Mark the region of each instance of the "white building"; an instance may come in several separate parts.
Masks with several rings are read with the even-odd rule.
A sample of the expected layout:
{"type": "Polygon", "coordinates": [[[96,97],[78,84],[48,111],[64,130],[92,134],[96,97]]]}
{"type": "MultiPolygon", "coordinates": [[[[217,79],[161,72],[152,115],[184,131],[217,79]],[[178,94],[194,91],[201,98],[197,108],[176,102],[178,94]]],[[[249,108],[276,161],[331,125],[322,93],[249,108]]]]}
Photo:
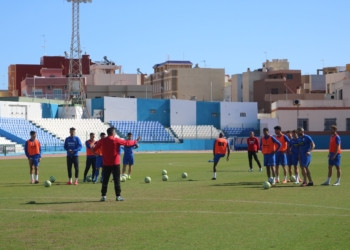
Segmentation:
{"type": "MultiPolygon", "coordinates": [[[[283,131],[295,129],[302,126],[307,131],[329,131],[331,125],[336,125],[339,131],[350,131],[350,106],[349,99],[344,100],[299,100],[300,105],[295,105],[295,100],[282,100],[272,103],[272,109],[271,118],[278,118],[278,124],[282,127],[283,131]]],[[[350,95],[350,86],[348,86],[346,92],[350,95]]]]}

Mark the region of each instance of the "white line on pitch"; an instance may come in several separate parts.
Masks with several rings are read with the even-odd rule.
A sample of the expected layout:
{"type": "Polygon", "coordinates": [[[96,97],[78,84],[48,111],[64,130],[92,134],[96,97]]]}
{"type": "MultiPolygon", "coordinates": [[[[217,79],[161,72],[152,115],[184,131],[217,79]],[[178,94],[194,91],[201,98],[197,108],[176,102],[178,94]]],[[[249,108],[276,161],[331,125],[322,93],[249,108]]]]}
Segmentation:
{"type": "Polygon", "coordinates": [[[165,211],[161,210],[157,211],[158,210],[152,211],[99,211],[77,210],[47,210],[39,209],[35,210],[25,209],[0,209],[0,211],[19,212],[25,212],[48,213],[96,213],[113,214],[117,213],[132,214],[139,214],[162,213],[172,213],[203,214],[207,214],[230,215],[269,215],[274,216],[278,215],[285,216],[311,216],[346,217],[350,217],[350,215],[332,214],[314,214],[292,213],[260,213],[238,212],[229,212],[207,211],[185,211],[187,210],[181,211],[165,211]]]}
{"type": "MultiPolygon", "coordinates": [[[[288,203],[272,202],[242,200],[218,200],[196,199],[181,199],[159,198],[127,198],[130,200],[151,200],[172,201],[186,201],[207,202],[220,202],[241,203],[252,203],[263,204],[282,205],[293,206],[310,207],[328,209],[332,209],[350,211],[350,208],[335,207],[325,206],[316,205],[302,204],[288,203]]],[[[13,199],[56,199],[54,200],[61,199],[68,200],[75,199],[74,197],[1,197],[0,200],[13,199]]],[[[81,200],[91,200],[91,198],[78,198],[81,200]]]]}

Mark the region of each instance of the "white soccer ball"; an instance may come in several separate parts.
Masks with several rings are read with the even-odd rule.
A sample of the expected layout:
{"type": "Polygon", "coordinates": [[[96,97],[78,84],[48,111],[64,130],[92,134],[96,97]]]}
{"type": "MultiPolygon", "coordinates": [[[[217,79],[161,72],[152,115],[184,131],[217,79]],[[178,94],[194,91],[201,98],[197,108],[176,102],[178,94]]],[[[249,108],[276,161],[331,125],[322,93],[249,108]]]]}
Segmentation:
{"type": "Polygon", "coordinates": [[[296,182],[296,178],[293,174],[290,178],[291,182],[296,182]]]}
{"type": "Polygon", "coordinates": [[[167,171],[166,170],[162,170],[162,175],[167,175],[167,171]]]}
{"type": "Polygon", "coordinates": [[[44,182],[44,186],[47,187],[51,187],[51,182],[48,180],[47,180],[44,182]]]}
{"type": "Polygon", "coordinates": [[[168,180],[168,176],[166,175],[162,175],[162,179],[163,181],[167,181],[168,180]]]}
{"type": "Polygon", "coordinates": [[[53,176],[49,176],[51,177],[49,179],[51,183],[54,183],[56,180],[57,179],[53,176]]]}
{"type": "Polygon", "coordinates": [[[123,174],[122,177],[125,177],[125,182],[128,178],[128,175],[127,174],[123,174]]]}
{"type": "Polygon", "coordinates": [[[121,182],[125,182],[126,181],[126,177],[125,176],[121,176],[120,179],[121,182]]]}
{"type": "Polygon", "coordinates": [[[187,176],[188,176],[186,172],[183,172],[182,174],[182,178],[187,178],[187,176]]]}
{"type": "Polygon", "coordinates": [[[271,185],[270,183],[266,181],[266,182],[263,183],[263,187],[264,189],[268,189],[272,186],[271,185]]]}
{"type": "Polygon", "coordinates": [[[93,181],[92,180],[92,176],[90,175],[86,177],[86,181],[89,182],[93,181]]]}
{"type": "Polygon", "coordinates": [[[150,183],[151,182],[151,178],[149,177],[145,177],[144,181],[146,182],[144,183],[150,183]]]}

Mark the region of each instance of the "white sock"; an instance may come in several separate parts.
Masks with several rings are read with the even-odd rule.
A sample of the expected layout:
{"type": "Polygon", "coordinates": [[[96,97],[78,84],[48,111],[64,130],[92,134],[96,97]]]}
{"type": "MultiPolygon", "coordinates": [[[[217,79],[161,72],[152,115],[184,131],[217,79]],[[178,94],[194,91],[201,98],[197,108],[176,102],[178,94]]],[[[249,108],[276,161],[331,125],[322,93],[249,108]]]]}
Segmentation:
{"type": "Polygon", "coordinates": [[[330,183],[331,179],[332,178],[328,177],[326,182],[329,183],[330,183]]]}
{"type": "Polygon", "coordinates": [[[340,178],[337,178],[337,183],[340,183],[340,178]]]}
{"type": "Polygon", "coordinates": [[[297,173],[295,176],[297,183],[299,179],[299,175],[297,173]]]}
{"type": "Polygon", "coordinates": [[[38,181],[38,177],[40,176],[36,175],[35,176],[35,180],[38,181]]]}
{"type": "Polygon", "coordinates": [[[273,177],[272,179],[274,184],[275,183],[275,179],[277,178],[273,177]]]}
{"type": "Polygon", "coordinates": [[[69,182],[72,182],[72,178],[69,178],[69,182]]]}
{"type": "Polygon", "coordinates": [[[277,180],[279,180],[279,176],[278,176],[274,178],[277,180]]]}
{"type": "Polygon", "coordinates": [[[31,180],[34,180],[34,174],[30,174],[31,178],[31,180]]]}
{"type": "Polygon", "coordinates": [[[104,198],[106,198],[106,196],[101,196],[104,198]]]}
{"type": "Polygon", "coordinates": [[[284,180],[286,181],[287,177],[288,176],[284,176],[284,180]]]}
{"type": "Polygon", "coordinates": [[[216,178],[216,171],[214,174],[214,178],[216,178]]]}
{"type": "Polygon", "coordinates": [[[75,178],[75,181],[78,181],[78,178],[75,178]]]}

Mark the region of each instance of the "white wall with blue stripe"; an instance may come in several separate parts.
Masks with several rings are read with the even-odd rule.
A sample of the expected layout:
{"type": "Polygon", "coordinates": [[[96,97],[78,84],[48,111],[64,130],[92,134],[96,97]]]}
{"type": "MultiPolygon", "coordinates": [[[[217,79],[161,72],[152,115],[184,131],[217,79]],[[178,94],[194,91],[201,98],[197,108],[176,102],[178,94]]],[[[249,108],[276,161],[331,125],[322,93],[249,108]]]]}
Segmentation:
{"type": "Polygon", "coordinates": [[[257,113],[257,103],[229,102],[206,102],[200,101],[157,99],[141,99],[127,98],[105,97],[104,98],[90,99],[87,106],[90,107],[90,115],[93,116],[95,110],[103,110],[103,116],[102,121],[107,122],[116,120],[117,121],[159,121],[163,126],[168,127],[174,125],[212,125],[217,128],[223,128],[229,126],[243,124],[258,124],[257,113]]]}

